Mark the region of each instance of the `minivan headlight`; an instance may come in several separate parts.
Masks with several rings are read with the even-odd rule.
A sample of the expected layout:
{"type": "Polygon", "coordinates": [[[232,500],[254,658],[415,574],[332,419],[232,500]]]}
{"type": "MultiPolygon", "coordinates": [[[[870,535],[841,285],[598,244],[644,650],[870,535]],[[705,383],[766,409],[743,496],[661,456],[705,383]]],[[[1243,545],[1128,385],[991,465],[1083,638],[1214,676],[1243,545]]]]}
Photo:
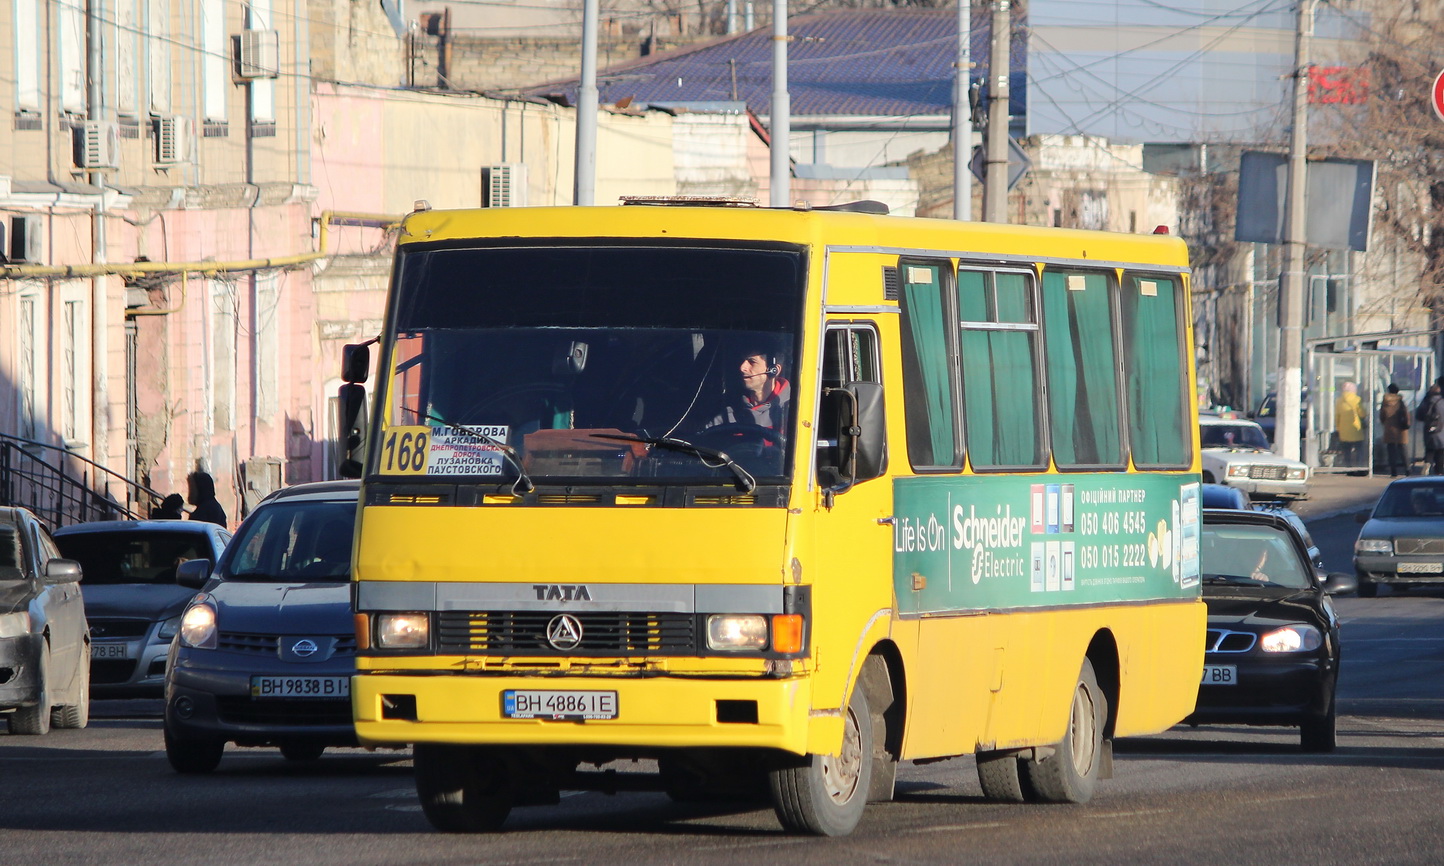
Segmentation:
{"type": "Polygon", "coordinates": [[[1356,541],[1355,550],[1356,553],[1370,554],[1393,555],[1392,541],[1389,539],[1369,539],[1361,538],[1356,541]]]}
{"type": "Polygon", "coordinates": [[[12,638],[30,634],[30,617],[28,611],[17,611],[0,615],[0,638],[12,638]]]}
{"type": "Polygon", "coordinates": [[[182,614],[179,626],[179,637],[182,646],[197,649],[214,649],[217,645],[217,610],[210,602],[199,602],[191,606],[182,614]]]}

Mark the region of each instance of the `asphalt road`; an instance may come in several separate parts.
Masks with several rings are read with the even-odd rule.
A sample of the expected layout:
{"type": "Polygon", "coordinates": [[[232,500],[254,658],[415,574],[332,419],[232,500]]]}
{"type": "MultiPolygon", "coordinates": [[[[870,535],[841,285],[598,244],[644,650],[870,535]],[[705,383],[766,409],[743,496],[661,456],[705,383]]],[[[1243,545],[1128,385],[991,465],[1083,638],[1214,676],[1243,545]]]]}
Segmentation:
{"type": "MultiPolygon", "coordinates": [[[[676,806],[660,794],[571,794],[559,806],[517,809],[500,834],[475,838],[433,833],[414,800],[408,754],[349,750],[309,763],[288,763],[274,750],[231,750],[211,777],[182,777],[171,772],[162,752],[158,701],[96,702],[91,728],[34,738],[0,734],[0,859],[5,863],[185,863],[388,864],[699,863],[1173,863],[1437,863],[1444,858],[1444,824],[1437,819],[1444,780],[1444,592],[1385,593],[1376,599],[1338,599],[1345,626],[1340,695],[1340,748],[1330,756],[1303,754],[1291,729],[1185,728],[1116,744],[1115,776],[1084,806],[1001,805],[983,801],[971,758],[924,766],[904,765],[897,802],[871,805],[855,835],[837,841],[783,835],[769,808],[676,806]]],[[[1346,567],[1357,524],[1347,515],[1311,524],[1331,568],[1346,567]]]]}

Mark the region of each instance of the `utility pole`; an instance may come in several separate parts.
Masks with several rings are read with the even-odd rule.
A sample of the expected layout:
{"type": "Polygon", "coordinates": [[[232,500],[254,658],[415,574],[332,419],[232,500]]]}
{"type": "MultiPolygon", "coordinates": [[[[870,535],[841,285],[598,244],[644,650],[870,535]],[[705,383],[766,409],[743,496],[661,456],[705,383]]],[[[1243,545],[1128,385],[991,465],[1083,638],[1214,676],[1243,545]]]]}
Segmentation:
{"type": "Polygon", "coordinates": [[[573,205],[585,206],[594,205],[596,154],[597,120],[599,97],[597,85],[597,53],[599,0],[584,0],[581,69],[577,109],[573,205]]]}
{"type": "Polygon", "coordinates": [[[953,217],[957,220],[971,220],[972,177],[970,167],[972,143],[972,124],[970,99],[971,75],[970,43],[971,39],[971,0],[957,0],[957,60],[955,64],[952,136],[954,151],[954,200],[953,217]]]}
{"type": "Polygon", "coordinates": [[[989,82],[989,103],[986,138],[984,204],[984,221],[999,223],[1007,223],[1007,192],[1008,164],[1010,152],[1009,131],[1010,91],[1009,87],[1011,32],[1010,0],[993,0],[989,82]]]}
{"type": "Polygon", "coordinates": [[[1279,310],[1281,330],[1277,381],[1277,419],[1275,427],[1275,448],[1282,457],[1298,459],[1300,455],[1299,425],[1293,420],[1302,417],[1301,407],[1305,272],[1307,188],[1306,176],[1307,134],[1307,80],[1310,64],[1310,46],[1317,0],[1299,0],[1297,25],[1292,118],[1287,176],[1287,194],[1284,233],[1284,264],[1279,283],[1279,310]]]}
{"type": "Polygon", "coordinates": [[[787,76],[787,0],[773,0],[773,86],[770,111],[770,207],[790,207],[790,99],[787,76]]]}

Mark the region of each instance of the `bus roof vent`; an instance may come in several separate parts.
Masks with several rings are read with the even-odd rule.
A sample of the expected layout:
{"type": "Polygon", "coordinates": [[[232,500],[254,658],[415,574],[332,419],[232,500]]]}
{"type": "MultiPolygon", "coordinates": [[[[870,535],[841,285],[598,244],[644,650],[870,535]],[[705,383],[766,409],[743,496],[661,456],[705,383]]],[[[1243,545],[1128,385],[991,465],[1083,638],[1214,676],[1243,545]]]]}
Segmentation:
{"type": "Polygon", "coordinates": [[[813,209],[824,211],[846,212],[879,215],[886,215],[890,214],[890,209],[885,203],[874,200],[861,200],[857,201],[823,206],[817,206],[813,209]]]}
{"type": "Polygon", "coordinates": [[[757,208],[759,204],[755,198],[745,197],[690,195],[678,195],[674,196],[620,196],[622,205],[669,206],[757,208]]]}

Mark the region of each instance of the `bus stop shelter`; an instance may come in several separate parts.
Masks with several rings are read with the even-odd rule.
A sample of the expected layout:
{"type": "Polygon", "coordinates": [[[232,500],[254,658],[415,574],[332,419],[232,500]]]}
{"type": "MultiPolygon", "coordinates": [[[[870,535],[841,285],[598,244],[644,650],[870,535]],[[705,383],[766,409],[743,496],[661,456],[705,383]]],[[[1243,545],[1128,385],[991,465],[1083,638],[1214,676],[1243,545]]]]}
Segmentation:
{"type": "MultiPolygon", "coordinates": [[[[1434,345],[1438,330],[1408,332],[1356,334],[1307,340],[1305,363],[1310,384],[1309,393],[1305,398],[1304,461],[1317,473],[1355,473],[1371,475],[1378,469],[1387,470],[1382,426],[1378,418],[1379,405],[1390,384],[1397,385],[1411,417],[1437,376],[1434,345]],[[1364,444],[1362,458],[1349,466],[1335,430],[1335,409],[1346,382],[1353,382],[1361,399],[1364,415],[1364,444]]],[[[1406,456],[1411,467],[1424,457],[1423,431],[1417,423],[1410,428],[1406,456]]]]}

